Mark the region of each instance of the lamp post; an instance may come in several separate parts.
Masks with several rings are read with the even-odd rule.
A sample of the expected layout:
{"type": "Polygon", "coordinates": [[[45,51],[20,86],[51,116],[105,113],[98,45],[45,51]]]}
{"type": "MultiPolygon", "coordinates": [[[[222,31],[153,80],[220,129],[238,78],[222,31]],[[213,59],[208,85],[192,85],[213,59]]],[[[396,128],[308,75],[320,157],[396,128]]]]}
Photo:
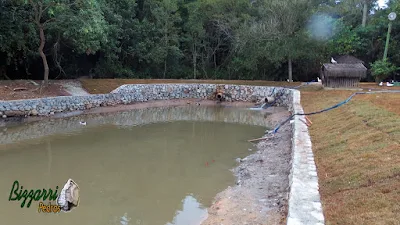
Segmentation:
{"type": "Polygon", "coordinates": [[[392,21],[396,19],[396,14],[395,12],[391,12],[388,16],[389,21],[388,28],[387,36],[386,41],[384,53],[383,60],[386,60],[388,51],[390,35],[391,30],[392,26],[392,21]]]}

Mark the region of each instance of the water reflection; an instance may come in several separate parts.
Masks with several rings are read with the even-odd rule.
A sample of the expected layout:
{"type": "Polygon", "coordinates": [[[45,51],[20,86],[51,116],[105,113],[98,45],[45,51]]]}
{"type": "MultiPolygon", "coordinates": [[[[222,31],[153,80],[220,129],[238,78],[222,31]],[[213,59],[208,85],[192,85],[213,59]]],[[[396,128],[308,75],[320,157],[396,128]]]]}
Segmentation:
{"type": "Polygon", "coordinates": [[[131,220],[132,219],[128,217],[127,213],[125,213],[124,216],[121,217],[120,222],[121,225],[129,225],[129,223],[131,220]]]}
{"type": "Polygon", "coordinates": [[[178,210],[172,222],[170,223],[165,224],[167,225],[199,225],[203,220],[207,218],[207,209],[202,206],[201,205],[192,195],[188,195],[183,201],[182,200],[183,206],[182,210],[178,210]]]}
{"type": "Polygon", "coordinates": [[[74,133],[81,131],[90,127],[96,127],[100,125],[110,125],[130,127],[163,122],[184,121],[208,121],[244,124],[249,125],[264,126],[269,127],[274,125],[263,117],[261,111],[254,111],[241,108],[229,107],[203,106],[191,106],[159,107],[139,109],[117,113],[111,113],[77,116],[68,118],[45,120],[8,128],[6,131],[0,130],[0,143],[4,144],[16,142],[23,140],[36,138],[57,133],[63,133],[67,132],[74,133]],[[80,124],[81,120],[87,122],[87,127],[80,124]]]}

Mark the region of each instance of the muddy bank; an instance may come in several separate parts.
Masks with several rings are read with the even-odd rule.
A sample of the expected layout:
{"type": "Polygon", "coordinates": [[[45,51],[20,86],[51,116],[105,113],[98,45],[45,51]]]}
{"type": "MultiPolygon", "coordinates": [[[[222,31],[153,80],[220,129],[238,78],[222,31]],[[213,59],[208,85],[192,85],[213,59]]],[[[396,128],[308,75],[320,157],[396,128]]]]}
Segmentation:
{"type": "MultiPolygon", "coordinates": [[[[288,201],[289,179],[289,174],[291,166],[291,126],[287,124],[280,129],[278,133],[274,134],[269,134],[269,139],[258,143],[254,148],[254,153],[243,159],[233,171],[237,179],[236,185],[228,188],[216,196],[215,201],[208,211],[210,216],[201,224],[203,225],[265,225],[284,224],[286,220],[288,201]]],[[[285,119],[289,116],[289,112],[282,111],[271,114],[271,119],[277,121],[285,119]]]]}

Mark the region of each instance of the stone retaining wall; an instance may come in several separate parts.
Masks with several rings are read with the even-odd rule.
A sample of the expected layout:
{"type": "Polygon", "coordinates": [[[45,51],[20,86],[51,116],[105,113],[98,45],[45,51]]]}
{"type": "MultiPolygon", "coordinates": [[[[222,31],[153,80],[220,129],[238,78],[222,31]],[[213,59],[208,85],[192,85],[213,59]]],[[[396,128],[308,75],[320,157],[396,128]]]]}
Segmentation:
{"type": "Polygon", "coordinates": [[[154,100],[161,100],[190,98],[211,99],[215,98],[216,91],[223,93],[227,101],[255,101],[270,96],[282,95],[275,104],[278,105],[289,106],[289,89],[277,87],[248,86],[230,85],[202,84],[141,84],[137,85],[123,85],[109,94],[105,94],[84,96],[65,96],[37,99],[22,100],[4,101],[0,101],[0,116],[37,116],[50,115],[55,113],[82,110],[104,106],[111,106],[121,104],[131,104],[137,102],[144,102],[154,100]]]}
{"type": "MultiPolygon", "coordinates": [[[[278,87],[234,85],[199,84],[141,84],[137,85],[124,85],[113,91],[109,94],[82,96],[68,96],[38,99],[9,101],[0,101],[0,117],[15,116],[46,115],[63,112],[82,110],[103,106],[109,106],[121,104],[132,104],[136,102],[144,102],[152,100],[162,100],[187,98],[208,99],[214,99],[216,92],[223,93],[226,101],[258,101],[268,97],[275,97],[277,106],[285,106],[293,113],[302,113],[303,111],[300,101],[300,92],[296,90],[278,87]]],[[[307,126],[301,121],[304,120],[304,116],[295,116],[292,125],[293,130],[292,149],[293,150],[292,167],[289,179],[289,209],[287,223],[289,225],[312,224],[324,224],[324,220],[318,187],[318,179],[312,151],[311,142],[307,126]]],[[[77,126],[78,121],[69,124],[68,120],[78,120],[72,117],[65,120],[59,120],[67,123],[64,127],[64,131],[77,126]]],[[[17,138],[21,138],[25,132],[21,130],[21,136],[17,137],[10,137],[6,138],[6,134],[1,134],[0,142],[17,138]]],[[[109,117],[102,120],[110,122],[113,118],[109,117]]],[[[114,121],[113,124],[120,124],[124,122],[114,121]]],[[[125,117],[125,122],[130,121],[125,117]]],[[[130,117],[133,115],[126,115],[130,117]]]]}

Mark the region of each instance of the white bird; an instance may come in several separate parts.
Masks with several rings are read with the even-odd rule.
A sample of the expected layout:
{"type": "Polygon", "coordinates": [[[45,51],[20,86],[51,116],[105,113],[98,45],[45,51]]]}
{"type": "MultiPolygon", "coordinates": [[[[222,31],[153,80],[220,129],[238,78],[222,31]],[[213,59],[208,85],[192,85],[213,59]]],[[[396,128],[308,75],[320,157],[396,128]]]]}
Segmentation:
{"type": "Polygon", "coordinates": [[[318,82],[321,83],[322,82],[320,78],[318,76],[317,78],[318,82]]]}
{"type": "Polygon", "coordinates": [[[287,82],[290,82],[289,78],[288,80],[287,78],[287,82]]]}
{"type": "Polygon", "coordinates": [[[394,86],[394,84],[392,83],[387,82],[387,86],[390,87],[394,86]]]}
{"type": "Polygon", "coordinates": [[[86,122],[82,121],[80,121],[80,125],[86,125],[86,122]]]}
{"type": "Polygon", "coordinates": [[[334,57],[331,57],[331,63],[336,64],[337,64],[337,61],[332,58],[334,57]]]}
{"type": "Polygon", "coordinates": [[[383,86],[383,82],[381,82],[380,81],[379,86],[383,86]]]}

